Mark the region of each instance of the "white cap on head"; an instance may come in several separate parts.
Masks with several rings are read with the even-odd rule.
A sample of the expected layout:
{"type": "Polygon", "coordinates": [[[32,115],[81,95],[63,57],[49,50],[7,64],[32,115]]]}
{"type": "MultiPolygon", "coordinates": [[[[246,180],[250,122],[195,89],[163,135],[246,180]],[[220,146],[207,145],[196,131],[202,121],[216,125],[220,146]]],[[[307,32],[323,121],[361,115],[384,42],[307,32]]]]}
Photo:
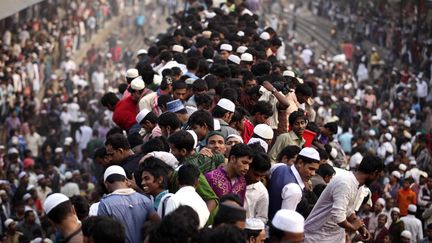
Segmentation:
{"type": "Polygon", "coordinates": [[[398,212],[396,213],[400,214],[400,209],[398,207],[394,207],[390,210],[391,214],[393,212],[398,212]]]}
{"type": "Polygon", "coordinates": [[[238,31],[237,33],[237,37],[238,36],[242,37],[246,34],[242,31],[238,31]]]}
{"type": "Polygon", "coordinates": [[[180,45],[175,44],[175,45],[172,46],[172,51],[180,53],[183,53],[184,49],[184,47],[180,45]]]}
{"type": "Polygon", "coordinates": [[[384,199],[382,198],[378,198],[380,199],[377,199],[376,203],[378,203],[384,207],[385,207],[386,203],[384,199]]]}
{"type": "Polygon", "coordinates": [[[175,156],[173,154],[163,151],[154,151],[156,152],[151,152],[148,154],[154,157],[162,160],[163,161],[172,168],[174,169],[177,168],[179,163],[175,156]]]}
{"type": "Polygon", "coordinates": [[[46,214],[49,214],[51,211],[53,209],[63,202],[69,201],[69,198],[65,195],[61,193],[53,193],[47,197],[43,205],[44,210],[46,214]]]}
{"type": "Polygon", "coordinates": [[[264,139],[273,139],[274,133],[273,129],[268,125],[266,124],[258,124],[254,129],[254,134],[258,135],[259,136],[264,139]]]}
{"type": "Polygon", "coordinates": [[[24,171],[23,171],[19,173],[18,178],[19,179],[21,179],[27,175],[28,174],[24,171]]]}
{"type": "Polygon", "coordinates": [[[226,51],[231,52],[233,48],[232,49],[232,45],[228,44],[222,44],[220,47],[220,51],[226,51]]]}
{"type": "Polygon", "coordinates": [[[263,148],[266,153],[268,152],[268,143],[262,139],[260,138],[253,137],[248,141],[248,145],[254,144],[257,143],[263,148]]]}
{"type": "Polygon", "coordinates": [[[39,174],[38,176],[37,174],[37,179],[38,181],[44,179],[45,179],[45,175],[43,174],[39,174]]]}
{"type": "Polygon", "coordinates": [[[252,54],[248,53],[243,53],[241,56],[241,61],[246,62],[253,62],[253,58],[252,54]]]}
{"type": "Polygon", "coordinates": [[[390,174],[393,176],[399,179],[401,178],[401,173],[398,171],[394,171],[390,174]]]}
{"type": "Polygon", "coordinates": [[[298,155],[308,158],[313,160],[320,161],[320,157],[318,151],[315,149],[311,147],[306,147],[301,150],[298,155]]]}
{"type": "Polygon", "coordinates": [[[291,77],[295,78],[295,73],[293,71],[289,70],[285,70],[283,73],[283,76],[286,77],[291,77]]]}
{"type": "Polygon", "coordinates": [[[411,133],[409,131],[405,130],[403,132],[404,137],[408,139],[411,139],[412,137],[411,133]]]}
{"type": "Polygon", "coordinates": [[[68,171],[64,174],[66,180],[72,179],[73,175],[72,172],[68,171]]]}
{"type": "Polygon", "coordinates": [[[22,199],[24,200],[22,201],[25,201],[31,198],[31,194],[27,193],[25,194],[24,195],[22,199]]]}
{"type": "Polygon", "coordinates": [[[304,231],[304,219],[302,215],[295,211],[287,209],[282,209],[277,212],[272,220],[272,225],[276,228],[283,231],[293,233],[303,233],[304,231]]]}
{"type": "Polygon", "coordinates": [[[387,128],[391,134],[392,133],[394,132],[394,127],[392,126],[388,126],[388,128],[387,128]]]}
{"type": "Polygon", "coordinates": [[[8,228],[10,224],[11,225],[12,223],[16,223],[15,222],[13,219],[9,218],[5,220],[4,223],[5,227],[8,228]]]}
{"type": "Polygon", "coordinates": [[[136,78],[131,81],[130,87],[134,90],[141,90],[145,88],[145,84],[141,76],[140,76],[136,78]]]}
{"type": "Polygon", "coordinates": [[[410,231],[406,230],[405,230],[401,233],[401,237],[411,240],[412,239],[412,235],[410,231]]]}
{"type": "Polygon", "coordinates": [[[385,135],[384,136],[387,141],[390,141],[392,139],[392,135],[389,133],[385,133],[385,135]]]}
{"type": "Polygon", "coordinates": [[[385,126],[387,126],[387,122],[385,120],[381,120],[380,123],[380,125],[385,126]]]}
{"type": "Polygon", "coordinates": [[[139,49],[136,54],[136,56],[138,56],[144,54],[148,54],[147,50],[145,49],[139,49]]]}
{"type": "Polygon", "coordinates": [[[355,168],[360,165],[361,161],[362,161],[363,157],[359,152],[356,152],[355,154],[351,156],[350,161],[349,163],[351,168],[355,168]]]}
{"type": "Polygon", "coordinates": [[[239,57],[236,55],[231,54],[230,56],[229,54],[228,60],[236,64],[240,64],[241,60],[240,57],[239,57]]]}
{"type": "Polygon", "coordinates": [[[194,144],[193,148],[195,149],[197,147],[198,143],[198,138],[196,133],[192,130],[187,130],[187,132],[189,132],[192,136],[194,140],[194,144]]]}
{"type": "Polygon", "coordinates": [[[375,136],[376,134],[375,130],[371,129],[369,131],[369,136],[375,136]]]}
{"type": "Polygon", "coordinates": [[[134,68],[131,68],[127,70],[126,73],[126,77],[129,78],[136,78],[140,75],[139,74],[138,70],[134,68]]]}
{"type": "Polygon", "coordinates": [[[403,151],[407,152],[408,150],[408,146],[406,144],[402,144],[400,148],[401,151],[403,151]]]}
{"type": "Polygon", "coordinates": [[[409,204],[408,209],[409,212],[416,213],[417,209],[417,206],[413,204],[409,204]]]}
{"type": "Polygon", "coordinates": [[[202,32],[203,37],[208,38],[208,40],[211,36],[212,32],[208,30],[206,30],[202,32]]]}
{"type": "Polygon", "coordinates": [[[221,98],[217,104],[217,106],[221,107],[222,108],[231,112],[234,112],[235,110],[235,105],[231,100],[224,98],[222,98],[222,100],[221,98]]]}
{"type": "Polygon", "coordinates": [[[415,159],[411,159],[413,160],[410,160],[409,165],[415,165],[413,166],[417,165],[417,163],[415,159]]]}
{"type": "Polygon", "coordinates": [[[405,164],[400,164],[398,168],[400,169],[398,170],[405,171],[406,171],[407,167],[405,164]]]}
{"type": "Polygon", "coordinates": [[[237,53],[242,54],[246,52],[248,48],[245,46],[239,46],[236,51],[237,53]]]}
{"type": "Polygon", "coordinates": [[[264,31],[264,32],[261,33],[259,37],[261,38],[259,39],[268,40],[270,39],[270,34],[269,33],[264,31]]]}
{"type": "Polygon", "coordinates": [[[263,221],[257,218],[247,218],[246,221],[245,229],[254,230],[263,230],[265,229],[265,225],[263,221]]]}
{"type": "Polygon", "coordinates": [[[125,177],[126,177],[126,174],[124,169],[120,166],[116,165],[112,165],[107,168],[104,173],[104,183],[110,175],[115,175],[113,174],[121,175],[125,177]]]}
{"type": "Polygon", "coordinates": [[[55,153],[62,153],[63,152],[63,148],[59,147],[58,147],[56,148],[55,149],[55,153]]]}
{"type": "Polygon", "coordinates": [[[11,147],[10,149],[9,147],[7,154],[18,154],[19,152],[15,147],[11,147]]]}
{"type": "Polygon", "coordinates": [[[233,138],[237,139],[237,140],[241,142],[239,143],[244,143],[244,142],[241,136],[240,136],[236,134],[231,134],[227,136],[226,140],[233,138]]]}
{"type": "Polygon", "coordinates": [[[404,124],[405,127],[410,128],[411,126],[411,122],[409,120],[405,120],[403,124],[404,124]]]}
{"type": "Polygon", "coordinates": [[[143,109],[138,113],[136,117],[136,121],[137,123],[141,123],[142,121],[150,112],[149,110],[144,108],[145,109],[143,109]]]}

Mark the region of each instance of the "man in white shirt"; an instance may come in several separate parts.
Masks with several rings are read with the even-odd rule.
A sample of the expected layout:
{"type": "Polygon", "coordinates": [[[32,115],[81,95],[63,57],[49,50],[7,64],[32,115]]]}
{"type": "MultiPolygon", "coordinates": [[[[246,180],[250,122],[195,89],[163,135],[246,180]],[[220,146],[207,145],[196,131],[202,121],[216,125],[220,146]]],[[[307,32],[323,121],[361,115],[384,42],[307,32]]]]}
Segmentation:
{"type": "Polygon", "coordinates": [[[168,199],[166,206],[166,214],[172,212],[180,206],[185,205],[190,206],[198,214],[200,222],[200,228],[204,227],[210,215],[208,208],[205,202],[198,194],[195,189],[198,185],[198,180],[200,172],[197,166],[191,164],[187,164],[181,166],[178,170],[178,178],[177,178],[180,188],[175,194],[168,199]]]}
{"type": "Polygon", "coordinates": [[[104,85],[105,77],[104,73],[99,69],[101,69],[100,66],[97,66],[96,70],[92,73],[91,79],[91,83],[92,81],[94,91],[100,93],[104,93],[104,85]]]}
{"type": "Polygon", "coordinates": [[[416,212],[417,210],[417,206],[413,204],[408,205],[408,215],[401,218],[401,221],[403,221],[405,226],[405,230],[408,230],[411,234],[412,236],[410,242],[412,243],[416,243],[423,239],[423,233],[422,224],[420,220],[415,217],[416,212]]]}

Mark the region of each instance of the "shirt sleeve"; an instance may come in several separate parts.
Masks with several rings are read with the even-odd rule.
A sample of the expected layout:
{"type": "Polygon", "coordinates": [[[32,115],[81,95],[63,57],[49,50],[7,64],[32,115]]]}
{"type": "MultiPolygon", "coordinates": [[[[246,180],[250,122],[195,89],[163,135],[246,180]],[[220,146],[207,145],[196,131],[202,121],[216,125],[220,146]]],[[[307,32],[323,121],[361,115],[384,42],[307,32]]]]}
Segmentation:
{"type": "Polygon", "coordinates": [[[255,217],[261,220],[266,224],[268,220],[268,216],[269,200],[269,196],[267,192],[263,192],[260,198],[258,198],[258,200],[256,204],[256,212],[255,217]]]}
{"type": "Polygon", "coordinates": [[[106,205],[101,201],[99,204],[97,214],[99,216],[109,216],[109,213],[108,213],[106,205]]]}
{"type": "Polygon", "coordinates": [[[283,134],[279,136],[278,136],[275,143],[270,151],[270,153],[269,154],[272,162],[276,162],[277,156],[284,147],[285,147],[286,141],[285,137],[287,137],[283,134]]]}
{"type": "Polygon", "coordinates": [[[286,185],[283,188],[281,193],[282,201],[281,209],[285,209],[296,210],[297,204],[301,201],[302,195],[302,191],[299,185],[294,183],[290,183],[286,185]]]}
{"type": "Polygon", "coordinates": [[[337,183],[341,185],[339,185],[334,187],[332,195],[333,201],[334,202],[331,211],[330,210],[331,217],[336,224],[340,223],[346,220],[347,216],[347,210],[349,202],[349,198],[350,194],[349,187],[347,184],[340,181],[340,182],[337,183]]]}
{"type": "Polygon", "coordinates": [[[173,211],[178,208],[179,205],[178,204],[173,197],[171,197],[167,200],[165,210],[165,215],[167,215],[173,211]]]}
{"type": "Polygon", "coordinates": [[[204,201],[217,200],[218,198],[215,193],[211,187],[203,174],[201,173],[199,177],[199,185],[196,189],[196,191],[201,197],[204,201]]]}

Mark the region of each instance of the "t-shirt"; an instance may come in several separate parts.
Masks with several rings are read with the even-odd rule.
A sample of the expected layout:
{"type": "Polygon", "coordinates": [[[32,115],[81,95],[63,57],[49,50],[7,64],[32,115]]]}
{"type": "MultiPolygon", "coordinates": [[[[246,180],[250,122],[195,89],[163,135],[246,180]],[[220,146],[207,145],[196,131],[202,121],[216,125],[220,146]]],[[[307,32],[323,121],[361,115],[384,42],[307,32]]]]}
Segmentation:
{"type": "Polygon", "coordinates": [[[116,125],[117,124],[121,129],[125,130],[129,130],[136,122],[136,116],[138,112],[138,106],[136,102],[132,99],[132,96],[128,96],[128,97],[120,100],[115,106],[112,118],[112,119],[116,125]]]}

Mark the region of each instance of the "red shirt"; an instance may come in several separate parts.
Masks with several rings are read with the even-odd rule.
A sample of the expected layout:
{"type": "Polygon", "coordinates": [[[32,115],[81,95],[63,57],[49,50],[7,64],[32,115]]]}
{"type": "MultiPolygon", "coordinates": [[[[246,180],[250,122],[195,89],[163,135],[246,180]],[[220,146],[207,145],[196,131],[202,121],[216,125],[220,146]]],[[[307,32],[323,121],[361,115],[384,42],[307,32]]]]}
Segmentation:
{"type": "Polygon", "coordinates": [[[136,123],[136,116],[138,113],[138,106],[136,102],[132,99],[132,96],[128,96],[128,97],[120,100],[116,105],[113,114],[112,118],[115,124],[116,124],[122,129],[127,130],[131,127],[136,123]]]}
{"type": "Polygon", "coordinates": [[[251,138],[254,132],[254,127],[252,123],[249,120],[245,119],[244,120],[244,128],[242,133],[241,134],[243,140],[245,144],[247,144],[251,138]]]}

